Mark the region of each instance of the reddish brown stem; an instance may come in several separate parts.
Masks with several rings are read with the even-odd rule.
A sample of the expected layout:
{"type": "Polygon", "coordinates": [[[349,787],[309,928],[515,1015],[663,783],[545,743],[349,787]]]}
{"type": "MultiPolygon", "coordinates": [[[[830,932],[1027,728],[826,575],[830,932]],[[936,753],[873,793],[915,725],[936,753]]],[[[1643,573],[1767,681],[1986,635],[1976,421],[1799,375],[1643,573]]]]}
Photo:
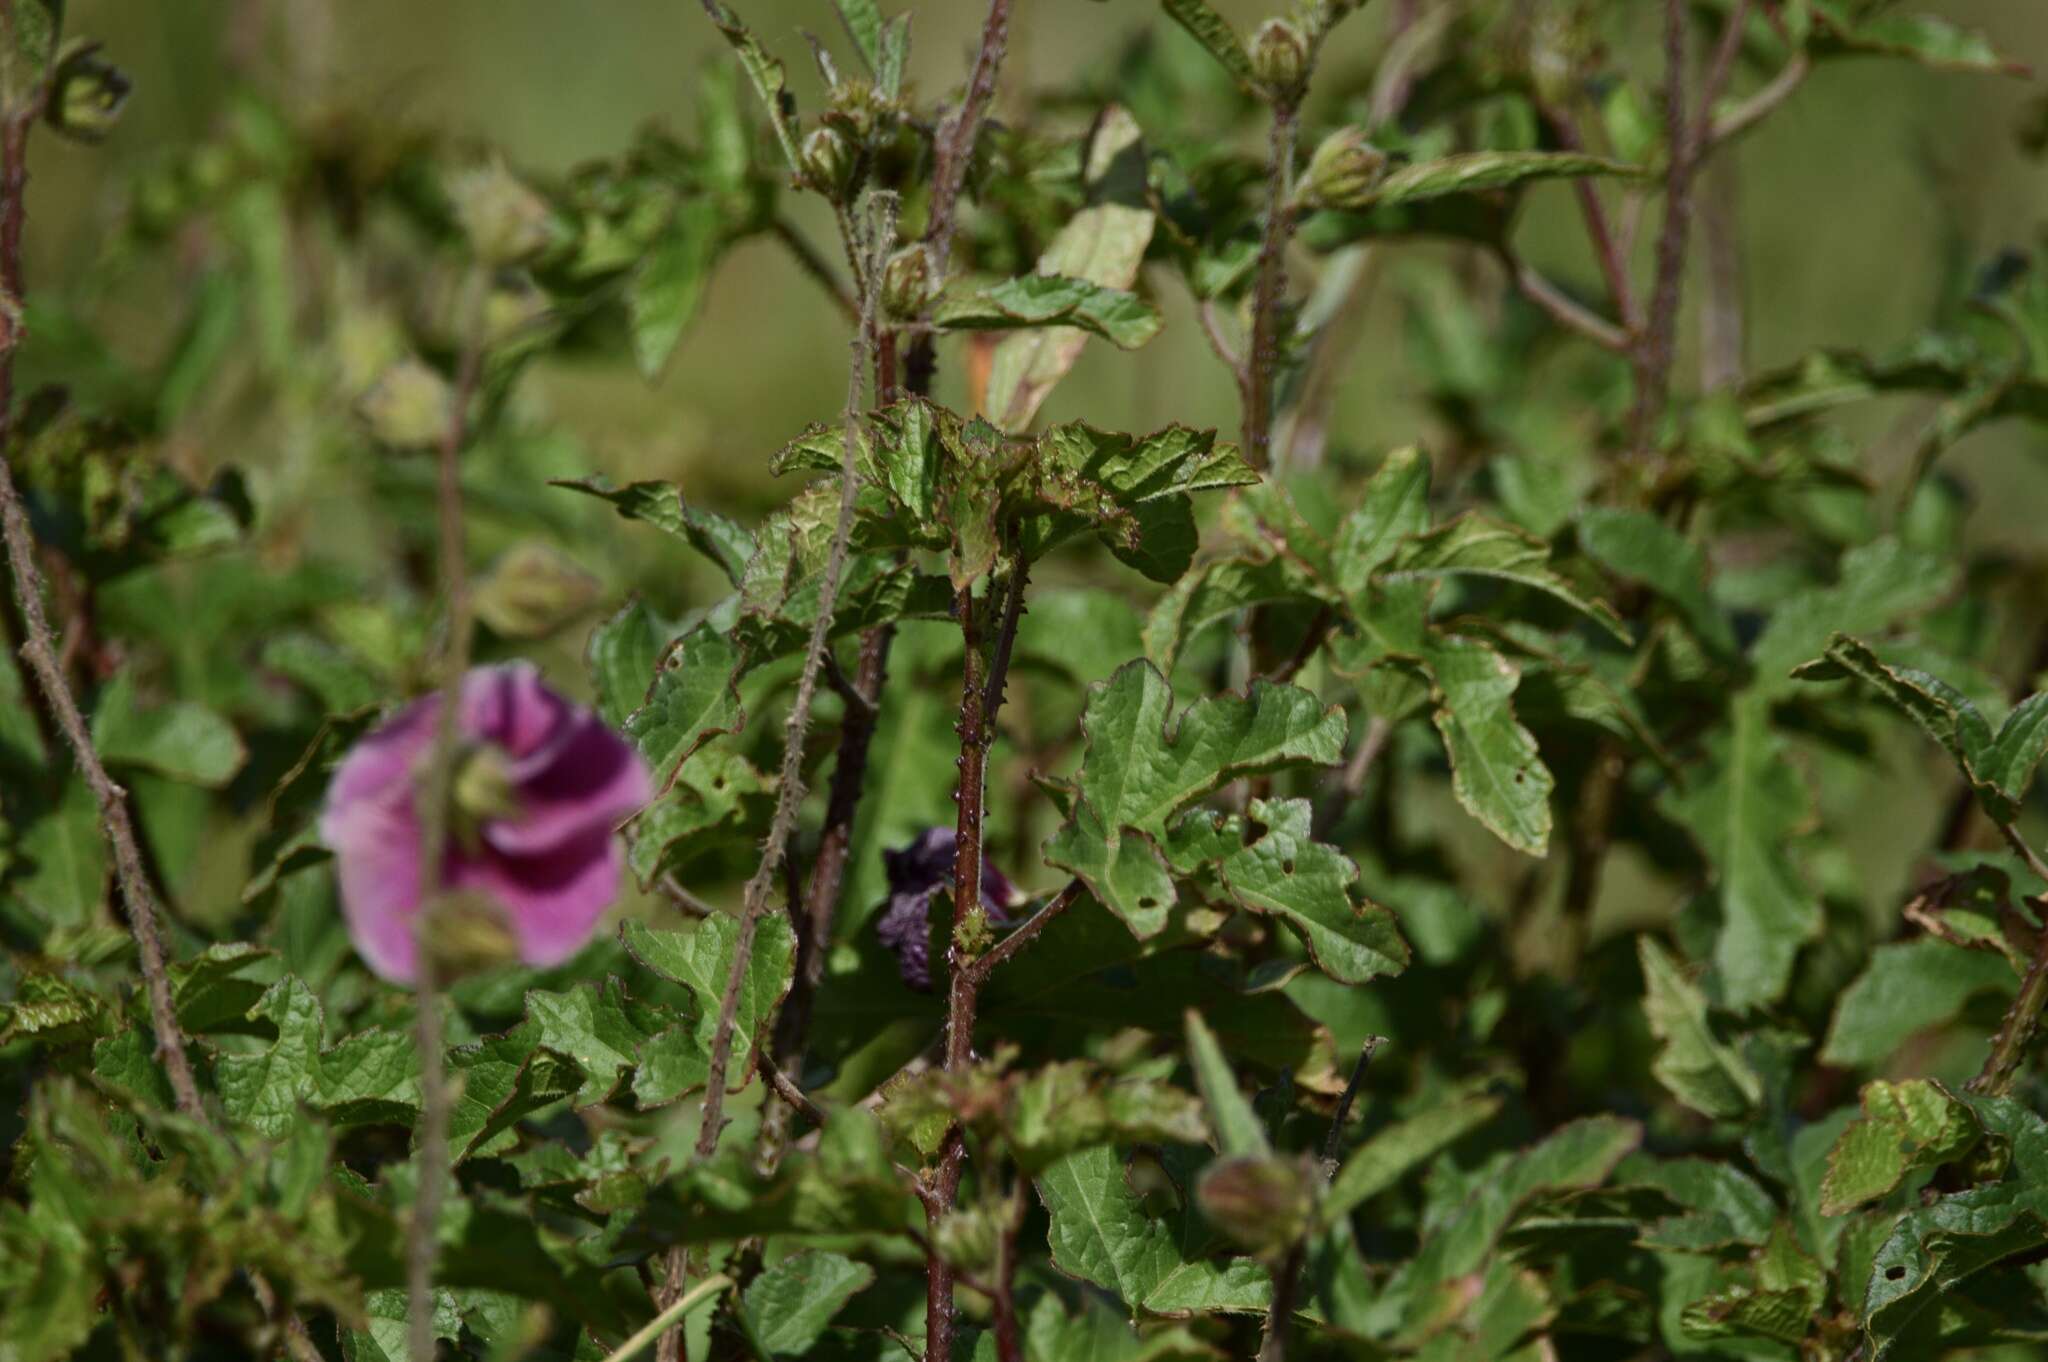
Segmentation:
{"type": "MultiPolygon", "coordinates": [[[[1592,179],[1582,178],[1574,181],[1573,185],[1601,273],[1609,291],[1612,304],[1624,330],[1633,334],[1640,326],[1641,321],[1628,274],[1627,264],[1603,202],[1592,179]]],[[[1567,113],[1558,109],[1545,109],[1542,115],[1562,149],[1583,154],[1586,144],[1576,124],[1567,113]]]]}

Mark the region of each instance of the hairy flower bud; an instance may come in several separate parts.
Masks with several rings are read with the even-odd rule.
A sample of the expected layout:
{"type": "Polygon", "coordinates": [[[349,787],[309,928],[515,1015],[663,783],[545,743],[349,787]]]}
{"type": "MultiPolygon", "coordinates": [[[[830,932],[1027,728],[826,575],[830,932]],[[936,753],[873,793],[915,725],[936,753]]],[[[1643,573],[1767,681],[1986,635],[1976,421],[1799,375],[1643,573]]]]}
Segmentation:
{"type": "Polygon", "coordinates": [[[953,1267],[970,1272],[978,1272],[994,1264],[998,1254],[1000,1232],[994,1217],[985,1210],[971,1207],[949,1211],[937,1225],[933,1238],[934,1246],[942,1259],[953,1267]]]}
{"type": "Polygon", "coordinates": [[[1313,207],[1348,208],[1361,206],[1367,201],[1383,175],[1387,161],[1386,154],[1369,142],[1360,128],[1346,127],[1331,134],[1319,144],[1311,158],[1304,184],[1305,194],[1313,207]]]}
{"type": "Polygon", "coordinates": [[[885,264],[881,285],[881,302],[889,316],[898,320],[912,320],[921,315],[932,297],[933,285],[930,256],[920,243],[898,249],[885,264]]]}
{"type": "Polygon", "coordinates": [[[1271,1156],[1220,1159],[1205,1171],[1196,1189],[1202,1211],[1217,1228],[1254,1253],[1279,1253],[1296,1243],[1307,1231],[1314,1216],[1314,1174],[1300,1161],[1271,1156]]]}
{"type": "Polygon", "coordinates": [[[1266,21],[1254,34],[1250,47],[1250,60],[1255,78],[1268,94],[1279,100],[1291,102],[1298,98],[1306,82],[1308,71],[1308,47],[1300,31],[1287,21],[1275,18],[1266,21]]]}
{"type": "Polygon", "coordinates": [[[451,387],[441,375],[417,359],[407,357],[388,367],[358,402],[358,411],[374,435],[385,444],[402,449],[424,448],[437,442],[448,428],[455,401],[451,387]]]}
{"type": "Polygon", "coordinates": [[[552,211],[545,200],[501,164],[494,162],[451,175],[447,188],[457,217],[480,261],[495,266],[517,265],[543,252],[556,237],[552,211]]]}
{"type": "Polygon", "coordinates": [[[834,128],[820,126],[806,136],[801,147],[801,159],[806,180],[811,187],[835,202],[844,202],[853,184],[858,159],[855,149],[844,134],[834,128]]]}
{"type": "Polygon", "coordinates": [[[96,42],[75,43],[59,56],[46,113],[54,128],[80,141],[99,142],[115,125],[133,85],[124,72],[100,56],[101,45],[96,42]]]}

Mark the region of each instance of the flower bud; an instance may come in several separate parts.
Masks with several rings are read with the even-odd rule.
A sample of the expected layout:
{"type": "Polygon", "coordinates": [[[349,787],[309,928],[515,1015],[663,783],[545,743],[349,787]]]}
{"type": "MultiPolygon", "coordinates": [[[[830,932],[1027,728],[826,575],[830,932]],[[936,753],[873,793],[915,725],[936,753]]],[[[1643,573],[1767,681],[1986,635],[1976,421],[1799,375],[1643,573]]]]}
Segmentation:
{"type": "Polygon", "coordinates": [[[885,264],[881,285],[881,302],[889,316],[898,320],[912,320],[922,315],[933,294],[930,257],[921,243],[898,249],[885,264]]]}
{"type": "Polygon", "coordinates": [[[538,638],[550,634],[577,618],[599,598],[603,584],[572,559],[544,541],[530,540],[514,545],[477,585],[474,596],[476,615],[496,633],[507,638],[538,638]]]}
{"type": "Polygon", "coordinates": [[[1250,60],[1255,78],[1268,94],[1283,101],[1292,102],[1301,94],[1308,74],[1308,47],[1300,31],[1287,21],[1275,18],[1266,21],[1255,33],[1250,46],[1250,60]]]}
{"type": "Polygon", "coordinates": [[[463,754],[453,778],[451,795],[458,822],[474,826],[487,821],[518,816],[521,811],[512,774],[506,754],[494,744],[482,742],[463,754]]]}
{"type": "Polygon", "coordinates": [[[1314,1212],[1314,1175],[1300,1161],[1271,1156],[1250,1156],[1218,1160],[1205,1171],[1196,1189],[1202,1212],[1216,1227],[1252,1253],[1280,1253],[1299,1241],[1310,1227],[1314,1212]]]}
{"type": "Polygon", "coordinates": [[[951,1210],[941,1219],[934,1232],[933,1245],[942,1260],[957,1269],[975,1273],[996,1263],[999,1243],[999,1231],[993,1216],[979,1207],[951,1210]]]}
{"type": "Polygon", "coordinates": [[[442,376],[417,359],[408,357],[388,367],[358,402],[359,413],[379,440],[401,450],[432,446],[443,436],[451,421],[455,399],[452,389],[442,376]]]}
{"type": "Polygon", "coordinates": [[[59,57],[53,78],[52,93],[47,107],[48,119],[57,130],[81,141],[98,142],[114,127],[133,84],[121,70],[100,56],[100,43],[86,42],[73,45],[59,57]]]}
{"type": "Polygon", "coordinates": [[[554,240],[554,220],[548,203],[502,165],[494,162],[453,174],[447,189],[456,215],[478,258],[493,267],[519,264],[544,251],[554,240]]]}
{"type": "Polygon", "coordinates": [[[491,897],[483,893],[459,891],[443,895],[428,905],[422,941],[437,979],[450,981],[520,959],[519,943],[504,912],[491,897]]]}
{"type": "Polygon", "coordinates": [[[834,202],[843,202],[852,186],[857,165],[856,151],[843,133],[834,128],[821,126],[806,135],[801,147],[801,159],[807,184],[834,202]]]}
{"type": "Polygon", "coordinates": [[[1369,142],[1360,128],[1346,127],[1331,134],[1320,143],[1311,157],[1305,182],[1306,195],[1314,207],[1347,208],[1363,206],[1383,175],[1387,160],[1386,154],[1369,142]]]}

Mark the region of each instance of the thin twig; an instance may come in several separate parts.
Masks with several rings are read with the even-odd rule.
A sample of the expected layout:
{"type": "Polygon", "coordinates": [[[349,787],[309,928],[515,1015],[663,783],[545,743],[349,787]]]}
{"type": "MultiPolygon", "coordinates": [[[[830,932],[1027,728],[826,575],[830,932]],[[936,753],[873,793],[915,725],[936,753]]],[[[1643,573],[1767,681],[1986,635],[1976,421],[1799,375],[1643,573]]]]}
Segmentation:
{"type": "MultiPolygon", "coordinates": [[[[784,858],[805,791],[802,780],[803,750],[850,540],[857,486],[858,425],[866,373],[866,344],[875,297],[871,286],[862,299],[863,325],[855,328],[843,422],[843,450],[837,523],[821,580],[818,606],[790,714],[786,722],[777,806],[765,841],[761,862],[746,886],[734,956],[726,978],[712,1044],[702,1121],[695,1147],[698,1158],[709,1159],[715,1152],[723,1124],[723,1107],[739,1002],[758,926],[784,858]]],[[[869,239],[888,240],[894,233],[874,232],[869,239]]]]}
{"type": "MultiPolygon", "coordinates": [[[[1623,329],[1632,334],[1641,326],[1635,295],[1628,276],[1627,252],[1620,244],[1594,181],[1588,177],[1573,180],[1573,190],[1579,202],[1596,259],[1608,288],[1615,312],[1620,317],[1623,329]]],[[[1585,152],[1584,138],[1570,115],[1561,109],[1543,108],[1542,115],[1562,149],[1576,153],[1585,152]]]]}
{"type": "Polygon", "coordinates": [[[1718,146],[1748,131],[1781,105],[1800,87],[1810,70],[1810,59],[1803,50],[1794,54],[1772,79],[1713,122],[1709,140],[1711,145],[1718,146]]]}
{"type": "MultiPolygon", "coordinates": [[[[0,521],[17,605],[26,633],[20,650],[95,801],[140,960],[159,1061],[171,1086],[178,1111],[197,1122],[207,1120],[186,1051],[186,1039],[176,1013],[159,923],[162,912],[149,878],[123,788],[110,777],[62,668],[45,609],[32,532],[5,450],[13,429],[14,354],[20,340],[23,292],[21,241],[25,221],[26,155],[28,136],[40,112],[40,98],[29,107],[9,113],[0,127],[0,292],[7,334],[0,338],[0,521]]],[[[15,19],[12,0],[3,0],[0,13],[10,33],[15,19]]]]}
{"type": "Polygon", "coordinates": [[[1740,178],[1738,161],[1732,151],[1720,155],[1707,169],[1700,213],[1705,283],[1700,319],[1701,387],[1708,393],[1730,389],[1742,381],[1745,366],[1744,277],[1740,215],[1740,178]]]}
{"type": "MultiPolygon", "coordinates": [[[[961,107],[942,123],[935,141],[935,162],[926,229],[922,239],[927,251],[934,285],[943,285],[956,230],[958,202],[1006,49],[1011,0],[991,0],[961,107]]],[[[929,396],[935,374],[934,336],[927,330],[918,330],[904,359],[905,386],[914,395],[929,396]]]]}
{"type": "Polygon", "coordinates": [[[448,422],[439,441],[437,493],[440,581],[447,612],[440,701],[434,741],[419,796],[422,843],[420,879],[421,904],[417,919],[416,1043],[421,1064],[421,1115],[418,1145],[418,1180],[407,1232],[408,1333],[411,1362],[433,1362],[436,1347],[433,1329],[433,1285],[439,1215],[450,1165],[447,1135],[451,1100],[445,1068],[440,981],[430,945],[434,902],[443,886],[463,687],[472,647],[473,618],[467,568],[460,457],[468,439],[467,410],[480,377],[486,276],[475,266],[467,285],[463,344],[448,422]]]}
{"type": "Polygon", "coordinates": [[[670,1304],[605,1358],[603,1362],[628,1362],[705,1300],[732,1285],[731,1279],[723,1275],[714,1275],[699,1283],[670,1304]]]}
{"type": "Polygon", "coordinates": [[[2001,831],[2009,845],[2027,864],[2029,868],[2044,884],[2048,884],[2048,864],[2012,823],[2002,823],[2001,831]]]}
{"type": "Polygon", "coordinates": [[[762,1054],[758,1061],[760,1069],[778,1096],[800,1115],[820,1126],[825,1123],[825,1115],[772,1058],[762,1054]]]}
{"type": "Polygon", "coordinates": [[[1362,1046],[1347,1084],[1339,1098],[1325,1141],[1322,1156],[1325,1179],[1334,1176],[1339,1162],[1343,1136],[1352,1108],[1361,1089],[1369,1064],[1385,1038],[1376,1035],[1368,1037],[1362,1046]]]}
{"type": "Polygon", "coordinates": [[[1306,1256],[1305,1244],[1297,1243],[1289,1251],[1274,1273],[1274,1292],[1267,1319],[1264,1338],[1256,1362],[1285,1362],[1299,1282],[1306,1256]]]}
{"type": "Polygon", "coordinates": [[[1230,372],[1240,391],[1241,398],[1246,393],[1248,378],[1245,363],[1223,330],[1220,315],[1213,299],[1201,299],[1197,305],[1197,317],[1204,335],[1214,352],[1230,372]]]}
{"type": "Polygon", "coordinates": [[[1335,791],[1326,801],[1315,822],[1319,836],[1335,824],[1348,806],[1358,798],[1373,767],[1386,747],[1391,736],[1392,724],[1382,716],[1373,714],[1369,719],[1359,744],[1340,776],[1335,791]]]}
{"type": "Polygon", "coordinates": [[[1605,349],[1625,354],[1632,343],[1628,332],[1598,315],[1566,294],[1526,261],[1503,251],[1503,262],[1512,275],[1519,291],[1555,321],[1605,349]]]}
{"type": "Polygon", "coordinates": [[[1293,163],[1298,127],[1298,108],[1292,100],[1278,100],[1273,104],[1270,142],[1266,223],[1256,267],[1252,306],[1252,328],[1246,364],[1243,443],[1245,457],[1253,468],[1262,472],[1269,468],[1273,390],[1279,360],[1278,309],[1286,287],[1286,250],[1294,228],[1293,189],[1293,163]]]}
{"type": "Polygon", "coordinates": [[[1336,619],[1334,610],[1325,604],[1310,619],[1301,641],[1287,659],[1263,675],[1262,679],[1274,685],[1287,684],[1302,670],[1320,647],[1336,619]]]}
{"type": "Polygon", "coordinates": [[[1028,1203],[1014,1184],[1007,1197],[1008,1211],[999,1241],[994,1290],[990,1293],[998,1362],[1025,1362],[1021,1327],[1015,1299],[1015,1282],[1018,1264],[1018,1241],[1028,1203]]]}
{"type": "Polygon", "coordinates": [[[1079,879],[1071,881],[1028,918],[968,967],[976,976],[977,991],[1000,965],[1012,958],[1028,945],[1073,904],[1085,887],[1079,879]]]}
{"type": "MultiPolygon", "coordinates": [[[[2048,1003],[2048,931],[2042,931],[2037,938],[2033,958],[2019,990],[2003,1019],[1977,1076],[1967,1085],[1970,1091],[1990,1096],[2002,1096],[2009,1090],[2020,1069],[2037,1030],[2044,1001],[2048,1003]]],[[[2024,850],[2039,874],[2039,858],[2016,835],[2012,840],[2024,850]]],[[[2048,909],[2042,898],[2033,901],[2038,914],[2048,909]]]]}
{"type": "Polygon", "coordinates": [[[993,740],[993,719],[1005,703],[1008,674],[1029,578],[1029,562],[1019,553],[1016,557],[1009,577],[1003,615],[998,628],[995,649],[983,692],[982,704],[987,726],[983,740],[985,746],[993,740]]]}

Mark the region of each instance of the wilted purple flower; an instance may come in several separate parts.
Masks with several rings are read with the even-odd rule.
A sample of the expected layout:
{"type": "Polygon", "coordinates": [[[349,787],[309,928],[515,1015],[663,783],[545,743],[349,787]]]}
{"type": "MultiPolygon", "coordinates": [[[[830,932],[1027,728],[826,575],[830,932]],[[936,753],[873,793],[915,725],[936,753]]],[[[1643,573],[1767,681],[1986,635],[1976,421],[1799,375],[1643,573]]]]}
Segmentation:
{"type": "MultiPolygon", "coordinates": [[[[932,989],[928,955],[930,902],[939,890],[953,886],[957,838],[953,828],[932,826],[901,850],[884,850],[883,855],[891,897],[876,924],[881,942],[897,954],[903,981],[922,992],[932,989]]],[[[984,858],[982,869],[982,904],[992,921],[1003,926],[1011,921],[1005,910],[1019,904],[1024,898],[1007,877],[984,858]]]]}
{"type": "MultiPolygon", "coordinates": [[[[583,946],[620,887],[624,859],[615,828],[652,797],[650,776],[637,751],[595,717],[546,688],[533,665],[523,663],[475,669],[464,680],[458,726],[456,805],[443,866],[448,891],[480,895],[500,912],[527,964],[559,963],[583,946]]],[[[422,906],[423,831],[418,807],[421,781],[434,743],[441,700],[437,694],[415,702],[358,742],[334,775],[321,821],[321,836],[337,857],[341,896],[354,946],[374,971],[387,979],[408,984],[417,977],[416,917],[422,906]]]]}

